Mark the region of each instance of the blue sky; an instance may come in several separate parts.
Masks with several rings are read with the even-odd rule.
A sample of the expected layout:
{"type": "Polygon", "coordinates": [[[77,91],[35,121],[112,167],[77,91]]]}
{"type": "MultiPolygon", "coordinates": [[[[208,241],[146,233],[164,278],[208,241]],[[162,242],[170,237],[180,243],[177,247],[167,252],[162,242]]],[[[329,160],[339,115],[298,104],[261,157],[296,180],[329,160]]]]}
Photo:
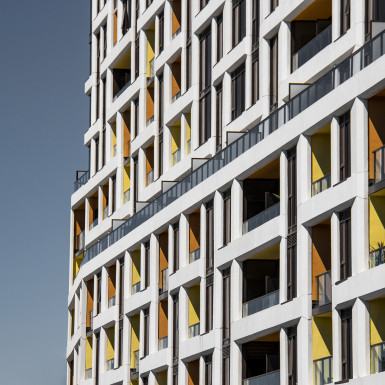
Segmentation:
{"type": "Polygon", "coordinates": [[[89,0],[34,0],[0,1],[0,127],[2,136],[0,142],[0,217],[1,264],[0,270],[0,385],[57,385],[65,384],[65,360],[67,321],[66,302],[68,287],[68,272],[70,201],[76,169],[87,168],[87,153],[83,144],[83,136],[88,124],[88,98],[83,93],[84,83],[89,73],[89,0]]]}

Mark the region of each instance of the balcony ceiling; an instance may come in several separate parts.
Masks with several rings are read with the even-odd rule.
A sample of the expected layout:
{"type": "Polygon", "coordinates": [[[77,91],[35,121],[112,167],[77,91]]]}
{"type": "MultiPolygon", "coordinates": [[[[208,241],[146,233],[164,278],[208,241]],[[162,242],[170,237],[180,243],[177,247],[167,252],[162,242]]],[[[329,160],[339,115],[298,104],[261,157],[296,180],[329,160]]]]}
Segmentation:
{"type": "Polygon", "coordinates": [[[332,1],[330,0],[316,0],[303,11],[299,16],[295,18],[295,21],[316,20],[323,19],[328,19],[332,14],[332,1]]]}

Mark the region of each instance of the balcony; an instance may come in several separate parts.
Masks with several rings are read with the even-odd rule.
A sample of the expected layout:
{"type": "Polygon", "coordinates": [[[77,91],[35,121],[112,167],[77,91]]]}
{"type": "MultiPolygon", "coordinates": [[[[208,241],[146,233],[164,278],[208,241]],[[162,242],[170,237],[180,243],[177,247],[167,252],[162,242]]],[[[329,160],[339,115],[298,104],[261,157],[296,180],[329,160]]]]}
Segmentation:
{"type": "Polygon", "coordinates": [[[109,360],[106,363],[106,371],[108,371],[114,369],[114,358],[109,360]]]}
{"type": "Polygon", "coordinates": [[[329,174],[325,176],[312,183],[312,196],[314,196],[324,191],[329,188],[330,188],[331,184],[331,175],[329,174]]]}
{"type": "Polygon", "coordinates": [[[385,342],[384,342],[371,346],[371,373],[379,373],[385,371],[385,342]]]}
{"type": "Polygon", "coordinates": [[[251,218],[243,223],[243,234],[245,234],[250,231],[255,229],[263,224],[280,215],[280,203],[276,203],[276,204],[272,206],[251,218]]]}
{"type": "Polygon", "coordinates": [[[333,358],[334,357],[331,356],[316,360],[313,363],[314,382],[312,383],[315,385],[322,385],[329,384],[333,382],[333,376],[332,372],[333,366],[333,358]]]}
{"type": "Polygon", "coordinates": [[[200,335],[200,322],[193,325],[189,326],[188,335],[189,338],[192,338],[197,336],[200,335]]]}
{"type": "Polygon", "coordinates": [[[200,167],[189,174],[171,188],[151,202],[139,212],[126,220],[123,224],[87,249],[82,264],[86,263],[128,234],[134,229],[146,222],[166,207],[175,202],[176,197],[181,197],[204,181],[211,177],[247,151],[258,144],[271,134],[280,128],[284,129],[284,125],[301,113],[337,88],[349,79],[355,76],[361,71],[385,54],[384,41],[384,32],[367,43],[342,62],[285,104],[249,130],[245,134],[218,153],[200,167]]]}
{"type": "Polygon", "coordinates": [[[385,263],[385,246],[378,247],[380,248],[374,250],[369,253],[369,268],[372,268],[380,265],[385,263]]]}
{"type": "Polygon", "coordinates": [[[76,174],[76,179],[74,183],[74,192],[76,192],[79,188],[87,183],[89,179],[89,172],[88,170],[86,171],[77,171],[76,174]]]}
{"type": "Polygon", "coordinates": [[[162,294],[168,291],[168,280],[169,276],[168,272],[168,268],[164,269],[163,269],[161,273],[161,286],[159,289],[159,294],[162,294]]]}
{"type": "Polygon", "coordinates": [[[242,316],[245,317],[266,309],[279,304],[279,290],[276,290],[276,291],[269,293],[265,295],[252,300],[248,302],[243,304],[242,309],[242,316]]]}
{"type": "Polygon", "coordinates": [[[199,259],[200,259],[200,248],[199,248],[195,250],[190,252],[189,255],[189,263],[191,263],[199,259]]]}
{"type": "Polygon", "coordinates": [[[271,372],[257,376],[246,379],[243,380],[243,385],[279,385],[280,383],[280,370],[276,370],[276,371],[271,372]]]}
{"type": "Polygon", "coordinates": [[[172,154],[171,159],[171,165],[173,166],[180,162],[181,158],[181,150],[180,148],[178,149],[172,154]]]}
{"type": "Polygon", "coordinates": [[[168,347],[168,336],[165,337],[158,340],[158,351],[165,349],[168,347]]]}
{"type": "Polygon", "coordinates": [[[115,101],[131,84],[131,70],[129,69],[114,69],[112,70],[113,78],[113,101],[115,101]]]}
{"type": "Polygon", "coordinates": [[[317,289],[317,298],[313,303],[313,308],[318,307],[329,304],[332,302],[332,294],[331,275],[331,271],[328,271],[315,277],[316,281],[317,289]]]}
{"type": "Polygon", "coordinates": [[[126,190],[123,194],[123,202],[124,204],[128,202],[130,199],[130,189],[126,190]]]}
{"type": "Polygon", "coordinates": [[[326,28],[314,38],[294,54],[292,58],[292,70],[293,72],[303,65],[320,52],[326,47],[332,43],[332,24],[326,28]]]}
{"type": "Polygon", "coordinates": [[[116,297],[114,297],[116,296],[112,297],[108,299],[108,308],[115,306],[116,302],[116,297]]]}
{"type": "Polygon", "coordinates": [[[139,292],[140,290],[140,282],[137,283],[132,285],[131,292],[132,296],[133,295],[139,292]]]}

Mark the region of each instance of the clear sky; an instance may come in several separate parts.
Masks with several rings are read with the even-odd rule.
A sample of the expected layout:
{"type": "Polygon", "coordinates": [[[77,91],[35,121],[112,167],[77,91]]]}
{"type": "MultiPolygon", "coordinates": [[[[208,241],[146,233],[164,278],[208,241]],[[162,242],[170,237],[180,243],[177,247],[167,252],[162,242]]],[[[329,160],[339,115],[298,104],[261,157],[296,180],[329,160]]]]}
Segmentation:
{"type": "Polygon", "coordinates": [[[88,97],[83,94],[84,84],[89,74],[89,0],[0,0],[0,178],[0,257],[0,385],[65,385],[65,359],[67,328],[66,304],[68,288],[68,273],[70,201],[76,169],[83,170],[88,166],[86,149],[83,145],[83,135],[88,125],[88,97]]]}

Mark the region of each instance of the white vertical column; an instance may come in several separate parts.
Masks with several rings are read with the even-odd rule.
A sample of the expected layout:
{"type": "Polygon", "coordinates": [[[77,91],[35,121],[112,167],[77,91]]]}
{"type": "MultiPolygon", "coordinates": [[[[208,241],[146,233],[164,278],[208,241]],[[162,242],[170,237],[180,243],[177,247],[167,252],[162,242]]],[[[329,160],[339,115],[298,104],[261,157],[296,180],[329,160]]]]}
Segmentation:
{"type": "Polygon", "coordinates": [[[189,252],[189,225],[188,218],[189,217],[184,214],[180,214],[179,229],[180,242],[179,257],[179,262],[180,268],[182,268],[188,264],[189,252]]]}
{"type": "Polygon", "coordinates": [[[231,268],[231,288],[230,295],[231,307],[230,305],[231,311],[231,325],[236,321],[242,318],[242,292],[243,274],[241,262],[233,261],[231,268]]]}
{"type": "Polygon", "coordinates": [[[339,217],[338,213],[334,212],[331,217],[331,264],[332,268],[331,275],[332,285],[335,285],[336,282],[340,281],[340,240],[339,217]]]}
{"type": "Polygon", "coordinates": [[[224,210],[224,205],[222,196],[220,192],[216,190],[214,197],[214,256],[215,254],[217,249],[218,249],[223,246],[223,227],[224,214],[223,216],[224,210]]]}
{"type": "Polygon", "coordinates": [[[155,234],[151,234],[150,239],[150,266],[148,266],[150,274],[150,279],[149,286],[154,285],[158,288],[159,280],[159,242],[158,238],[155,234]]]}
{"type": "MultiPolygon", "coordinates": [[[[291,33],[289,24],[283,21],[282,21],[280,25],[278,37],[278,59],[278,72],[279,80],[278,82],[280,86],[282,80],[286,79],[290,75],[291,67],[291,33]]],[[[279,93],[278,101],[280,106],[285,103],[281,100],[289,94],[288,85],[282,82],[282,86],[284,85],[285,88],[279,87],[278,93],[279,93]]]]}
{"type": "Polygon", "coordinates": [[[155,353],[158,349],[158,324],[159,310],[158,303],[154,301],[153,300],[150,304],[149,313],[149,329],[148,333],[149,343],[149,354],[155,353]]]}
{"type": "Polygon", "coordinates": [[[280,244],[280,286],[280,303],[286,302],[287,298],[287,244],[288,222],[288,163],[287,154],[281,151],[280,158],[280,233],[282,236],[280,244]]]}
{"type": "Polygon", "coordinates": [[[284,328],[280,329],[280,380],[280,385],[287,385],[288,383],[288,374],[287,376],[288,370],[288,338],[286,332],[284,328]]]}
{"type": "Polygon", "coordinates": [[[339,167],[340,161],[340,155],[339,151],[340,145],[340,134],[339,136],[340,129],[337,117],[333,117],[331,124],[331,187],[340,182],[340,171],[339,167]]]}
{"type": "Polygon", "coordinates": [[[370,375],[370,316],[367,303],[358,298],[355,302],[352,311],[352,336],[353,340],[352,342],[353,350],[352,348],[353,356],[353,378],[361,377],[360,378],[370,375]]]}
{"type": "Polygon", "coordinates": [[[224,46],[223,48],[224,54],[228,53],[232,48],[232,29],[233,31],[232,24],[232,2],[230,1],[225,1],[223,11],[223,26],[227,26],[227,28],[223,28],[223,42],[224,46]]]}
{"type": "Polygon", "coordinates": [[[310,302],[311,301],[312,283],[311,276],[312,278],[312,242],[311,235],[308,229],[303,226],[299,226],[297,233],[297,270],[296,274],[297,278],[297,297],[304,296],[308,296],[310,302]]]}
{"type": "Polygon", "coordinates": [[[298,324],[297,331],[297,337],[298,366],[298,384],[313,384],[312,361],[312,346],[311,342],[312,336],[312,323],[311,319],[301,317],[298,324]]]}
{"type": "Polygon", "coordinates": [[[270,109],[270,44],[269,40],[261,39],[260,43],[259,54],[259,82],[260,102],[262,106],[262,110],[265,116],[269,115],[270,109]]]}
{"type": "MultiPolygon", "coordinates": [[[[311,195],[311,138],[303,135],[302,134],[299,138],[297,146],[297,206],[300,208],[301,203],[307,200],[311,195]]],[[[300,216],[300,210],[298,210],[298,216],[300,216]]]]}
{"type": "Polygon", "coordinates": [[[355,41],[358,46],[365,44],[365,26],[366,4],[366,0],[355,0],[353,3],[352,1],[350,6],[351,14],[351,28],[354,28],[355,41]]]}
{"type": "Polygon", "coordinates": [[[368,227],[369,219],[369,204],[368,199],[357,196],[352,206],[351,213],[351,237],[352,275],[355,275],[368,269],[369,265],[368,255],[369,245],[368,227]]]}
{"type": "Polygon", "coordinates": [[[174,233],[173,225],[170,224],[168,227],[168,272],[169,276],[172,272],[174,272],[174,233]]]}
{"type": "Polygon", "coordinates": [[[145,247],[144,243],[141,243],[140,248],[140,289],[141,291],[145,289],[145,271],[146,267],[145,254],[145,247]]]}
{"type": "Polygon", "coordinates": [[[341,380],[341,336],[341,321],[339,311],[333,308],[332,323],[333,345],[333,378],[334,382],[341,380]]]}
{"type": "Polygon", "coordinates": [[[101,312],[108,308],[108,282],[109,276],[107,268],[103,266],[101,272],[101,312]]]}
{"type": "Polygon", "coordinates": [[[189,301],[188,294],[186,288],[182,287],[181,287],[179,291],[179,342],[181,342],[187,340],[188,336],[188,311],[189,301]]]}
{"type": "Polygon", "coordinates": [[[104,218],[103,215],[103,190],[101,185],[99,185],[98,188],[98,197],[97,195],[98,201],[98,224],[100,224],[104,218]]]}
{"type": "MultiPolygon", "coordinates": [[[[222,90],[223,94],[222,97],[223,103],[222,101],[223,114],[222,119],[223,117],[223,127],[224,127],[231,122],[232,118],[231,113],[231,91],[232,93],[231,86],[232,88],[231,79],[231,75],[227,72],[226,72],[223,77],[222,90]]],[[[227,146],[227,138],[224,138],[223,142],[225,142],[226,140],[226,144],[227,146]]],[[[224,28],[224,34],[226,29],[227,28],[224,28]]]]}
{"type": "Polygon", "coordinates": [[[333,14],[332,21],[332,41],[334,41],[340,37],[341,21],[341,0],[332,0],[332,16],[333,14]]]}
{"type": "Polygon", "coordinates": [[[231,239],[232,241],[242,236],[243,214],[243,182],[236,179],[233,182],[231,189],[231,239]]]}

